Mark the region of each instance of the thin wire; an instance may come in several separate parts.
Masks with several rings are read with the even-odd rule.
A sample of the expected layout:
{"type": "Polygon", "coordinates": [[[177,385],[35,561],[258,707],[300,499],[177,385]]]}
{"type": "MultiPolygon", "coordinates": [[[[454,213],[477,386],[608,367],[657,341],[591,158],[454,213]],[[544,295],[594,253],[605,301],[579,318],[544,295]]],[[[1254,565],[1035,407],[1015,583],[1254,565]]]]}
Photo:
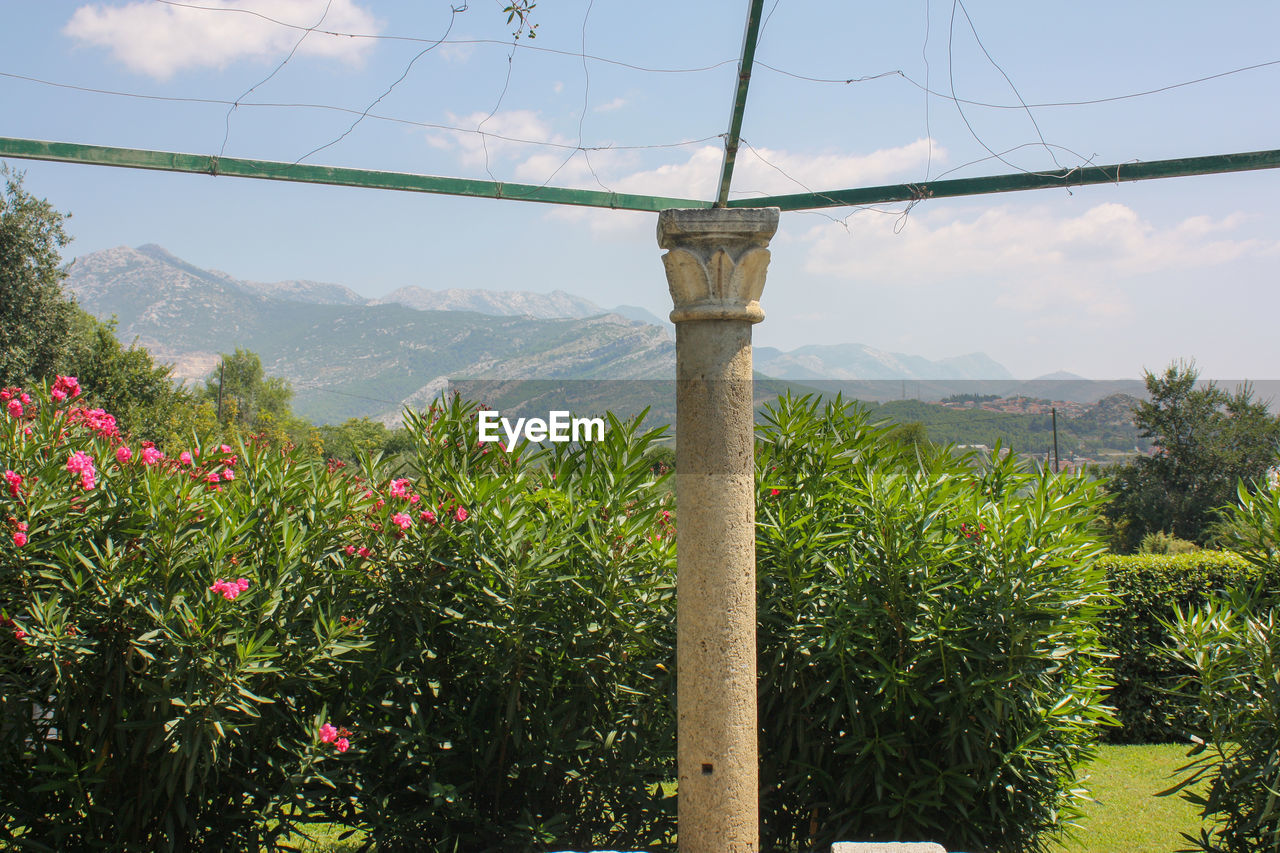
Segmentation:
{"type": "Polygon", "coordinates": [[[397,85],[405,79],[420,58],[440,45],[452,30],[458,14],[467,10],[465,2],[461,7],[450,6],[451,14],[444,36],[420,51],[411,59],[401,74],[386,90],[367,106],[349,127],[334,139],[309,151],[294,161],[294,166],[316,153],[337,144],[348,135],[360,124],[373,108],[395,89],[397,85]]]}
{"type": "Polygon", "coordinates": [[[228,109],[224,121],[225,126],[224,137],[218,155],[219,159],[224,155],[229,139],[231,128],[231,117],[241,101],[255,90],[270,81],[281,70],[288,64],[307,37],[324,22],[330,12],[333,0],[328,0],[323,13],[315,25],[306,29],[298,39],[286,57],[264,78],[241,94],[228,109]]]}
{"type": "Polygon", "coordinates": [[[956,96],[954,76],[953,49],[955,13],[959,0],[953,0],[948,36],[947,51],[948,79],[949,78],[952,100],[963,122],[973,138],[990,154],[1012,168],[1022,172],[1028,171],[1005,159],[998,154],[979,136],[967,117],[956,96]]]}
{"type": "Polygon", "coordinates": [[[762,43],[764,34],[769,22],[777,8],[781,0],[775,0],[769,11],[764,18],[757,35],[757,48],[761,42],[762,43]]]}
{"type": "MultiPolygon", "coordinates": [[[[587,59],[647,73],[680,74],[707,72],[738,61],[736,56],[707,66],[688,68],[653,68],[588,54],[587,59]]],[[[152,0],[165,5],[214,12],[231,12],[247,14],[290,29],[306,29],[298,25],[289,23],[252,10],[229,7],[213,7],[181,2],[177,0],[152,0]]],[[[316,29],[319,34],[358,39],[431,43],[437,40],[420,37],[348,32],[316,29]]],[[[580,56],[577,52],[532,45],[521,42],[515,45],[518,49],[576,57],[580,56]]],[[[511,47],[511,42],[493,39],[461,39],[442,41],[448,45],[490,44],[511,47]]]]}
{"type": "MultiPolygon", "coordinates": [[[[153,95],[141,93],[86,87],[1,71],[0,76],[52,87],[87,93],[154,101],[229,106],[236,103],[227,99],[153,95]]],[[[533,140],[490,132],[480,132],[473,128],[419,121],[369,112],[366,118],[424,128],[480,135],[515,143],[573,150],[577,150],[576,146],[547,140],[533,140]]],[[[582,150],[637,150],[674,148],[700,144],[721,138],[724,134],[711,134],[704,137],[677,142],[634,145],[584,146],[582,150]]],[[[271,102],[242,102],[238,106],[283,109],[319,109],[361,115],[361,110],[329,104],[271,102]]]]}
{"type": "Polygon", "coordinates": [[[495,116],[500,108],[509,89],[510,82],[513,69],[513,61],[518,40],[513,38],[510,51],[507,58],[507,68],[503,86],[496,102],[489,114],[477,125],[476,132],[481,134],[482,147],[484,152],[485,170],[492,181],[497,182],[497,178],[491,170],[490,161],[490,156],[486,138],[482,130],[483,126],[495,116]]]}
{"type": "Polygon", "coordinates": [[[1142,91],[1093,99],[1024,104],[998,104],[968,99],[959,99],[934,90],[916,80],[899,69],[853,78],[825,78],[805,75],[789,71],[758,61],[754,64],[784,76],[809,82],[844,85],[869,81],[896,76],[932,96],[969,105],[993,109],[1016,110],[1084,106],[1115,102],[1158,94],[1254,70],[1280,65],[1280,59],[1276,59],[1241,67],[1197,78],[1142,91]]]}
{"type": "Polygon", "coordinates": [[[925,84],[926,90],[924,95],[927,150],[927,158],[925,182],[930,180],[932,164],[932,141],[930,109],[931,105],[928,90],[931,71],[927,51],[931,30],[931,17],[930,0],[924,0],[926,28],[921,53],[925,68],[925,84]]]}
{"type": "Polygon", "coordinates": [[[975,40],[989,62],[1004,78],[1022,106],[1036,131],[1037,135],[1056,166],[1063,168],[1046,142],[1036,119],[1015,85],[1003,68],[994,60],[983,44],[974,24],[962,0],[956,0],[966,19],[974,36],[975,40]]]}
{"type": "MultiPolygon", "coordinates": [[[[589,0],[583,18],[581,30],[581,52],[584,84],[583,85],[583,106],[580,114],[578,126],[578,149],[582,151],[582,143],[585,119],[589,106],[590,74],[586,56],[586,34],[589,17],[594,5],[594,0],[589,0]]],[[[596,183],[602,190],[612,193],[612,189],[608,187],[603,183],[590,161],[589,154],[583,149],[584,160],[596,183]]]]}

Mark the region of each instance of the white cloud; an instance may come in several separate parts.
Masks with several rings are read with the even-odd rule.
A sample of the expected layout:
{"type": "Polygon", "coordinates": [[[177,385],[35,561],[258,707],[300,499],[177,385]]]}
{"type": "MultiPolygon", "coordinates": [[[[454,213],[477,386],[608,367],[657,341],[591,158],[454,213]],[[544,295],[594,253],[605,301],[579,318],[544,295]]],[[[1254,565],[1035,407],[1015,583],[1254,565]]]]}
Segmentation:
{"type": "MultiPolygon", "coordinates": [[[[83,43],[109,49],[115,58],[133,71],[163,80],[177,72],[194,68],[223,68],[232,63],[286,56],[303,34],[298,30],[265,20],[261,15],[302,27],[314,26],[325,12],[326,0],[207,0],[202,4],[226,11],[213,11],[145,2],[132,2],[124,6],[94,4],[79,6],[63,30],[66,35],[83,43]]],[[[313,31],[302,41],[298,54],[358,63],[372,41],[332,36],[313,31]]],[[[321,29],[347,32],[376,33],[380,26],[371,13],[352,0],[333,0],[321,29]]]]}
{"type": "Polygon", "coordinates": [[[996,288],[995,305],[1026,315],[1030,322],[1058,322],[1054,310],[1064,310],[1100,322],[1130,315],[1135,294],[1152,295],[1148,286],[1136,284],[1151,275],[1211,266],[1274,250],[1276,243],[1223,236],[1245,220],[1239,213],[1216,220],[1198,215],[1168,227],[1157,227],[1123,204],[1103,203],[1075,216],[1060,216],[1049,208],[1002,206],[960,218],[942,211],[913,213],[905,228],[894,234],[897,216],[867,216],[850,221],[848,230],[818,225],[805,236],[812,245],[805,267],[808,272],[894,287],[964,287],[968,281],[996,288]]]}
{"type": "Polygon", "coordinates": [[[619,96],[603,104],[597,105],[593,111],[600,112],[616,111],[628,103],[626,99],[619,96]]]}

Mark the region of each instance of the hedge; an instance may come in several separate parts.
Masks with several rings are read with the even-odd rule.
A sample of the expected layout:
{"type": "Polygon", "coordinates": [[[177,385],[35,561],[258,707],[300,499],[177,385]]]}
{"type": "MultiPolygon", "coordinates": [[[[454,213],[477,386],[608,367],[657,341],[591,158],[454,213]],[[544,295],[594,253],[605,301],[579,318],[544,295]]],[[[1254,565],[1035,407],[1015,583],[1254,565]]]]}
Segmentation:
{"type": "Polygon", "coordinates": [[[1116,708],[1122,727],[1108,731],[1107,740],[1120,743],[1150,743],[1187,742],[1190,733],[1199,729],[1196,697],[1177,688],[1184,671],[1170,660],[1165,650],[1172,644],[1168,625],[1179,611],[1190,612],[1234,588],[1253,587],[1261,582],[1272,588],[1280,581],[1280,565],[1255,565],[1236,553],[1205,550],[1177,555],[1105,555],[1098,563],[1106,572],[1118,605],[1103,616],[1103,639],[1116,656],[1112,664],[1117,684],[1109,700],[1116,708]]]}

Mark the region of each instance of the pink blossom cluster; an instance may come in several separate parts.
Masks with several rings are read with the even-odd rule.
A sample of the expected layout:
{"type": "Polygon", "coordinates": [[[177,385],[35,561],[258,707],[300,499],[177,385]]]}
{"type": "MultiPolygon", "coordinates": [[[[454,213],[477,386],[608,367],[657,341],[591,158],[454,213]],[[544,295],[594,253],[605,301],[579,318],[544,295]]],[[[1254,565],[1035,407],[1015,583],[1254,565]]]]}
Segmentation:
{"type": "Polygon", "coordinates": [[[58,375],[50,394],[53,399],[60,402],[69,398],[75,398],[82,392],[77,378],[58,375]]]}
{"type": "Polygon", "coordinates": [[[27,522],[15,522],[15,530],[11,537],[15,547],[24,547],[28,542],[28,536],[27,532],[29,528],[27,522]]]}
{"type": "Polygon", "coordinates": [[[92,431],[105,438],[115,438],[119,436],[119,430],[114,416],[101,409],[89,409],[77,408],[71,410],[68,416],[69,423],[82,423],[92,431]]]}
{"type": "Polygon", "coordinates": [[[82,488],[87,491],[95,488],[96,482],[96,474],[93,457],[82,451],[75,451],[68,459],[66,468],[69,472],[79,475],[82,488]]]}
{"type": "Polygon", "coordinates": [[[234,581],[224,581],[220,578],[216,579],[209,589],[214,592],[221,594],[226,600],[234,600],[241,593],[247,590],[250,584],[247,579],[242,577],[234,581]]]}
{"type": "Polygon", "coordinates": [[[319,730],[318,737],[321,743],[327,744],[332,743],[336,751],[340,753],[344,753],[348,750],[350,745],[349,738],[351,734],[346,728],[336,728],[328,723],[324,723],[319,730]]]}
{"type": "Polygon", "coordinates": [[[11,495],[16,498],[21,497],[21,488],[24,481],[24,477],[11,470],[6,470],[4,474],[5,481],[11,495]]]}

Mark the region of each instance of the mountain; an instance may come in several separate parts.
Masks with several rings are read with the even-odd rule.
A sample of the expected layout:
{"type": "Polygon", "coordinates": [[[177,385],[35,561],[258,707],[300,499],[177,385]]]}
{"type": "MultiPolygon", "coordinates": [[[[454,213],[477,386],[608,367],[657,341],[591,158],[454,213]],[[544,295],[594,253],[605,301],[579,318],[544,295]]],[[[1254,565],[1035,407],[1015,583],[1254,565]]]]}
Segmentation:
{"type": "Polygon", "coordinates": [[[831,379],[854,380],[984,380],[1012,378],[1008,370],[981,352],[934,361],[917,356],[881,351],[865,345],[851,343],[835,345],[809,345],[787,352],[768,347],[758,347],[754,350],[755,366],[760,372],[776,378],[802,380],[831,379]]]}
{"type": "MultiPolygon", "coordinates": [[[[239,280],[224,272],[201,269],[152,244],[136,248],[118,247],[77,258],[65,285],[84,308],[102,319],[115,315],[122,340],[137,340],[161,362],[173,363],[175,377],[200,384],[213,372],[220,354],[242,348],[258,352],[268,373],[288,379],[295,389],[294,410],[321,424],[363,415],[394,422],[404,405],[426,404],[453,379],[560,380],[672,379],[675,371],[671,325],[642,308],[622,305],[609,312],[589,300],[561,291],[542,293],[404,287],[378,300],[367,299],[339,284],[300,280],[266,283],[239,280]]],[[[871,400],[915,396],[938,400],[953,392],[946,383],[980,380],[1007,382],[1008,370],[980,353],[935,361],[858,344],[802,347],[789,353],[763,346],[755,349],[757,377],[791,381],[844,380],[850,396],[871,400]]],[[[627,389],[577,389],[578,400],[635,399],[662,392],[633,386],[627,389]]]]}
{"type": "Polygon", "coordinates": [[[468,311],[499,316],[528,316],[542,319],[563,318],[581,318],[605,314],[605,310],[586,299],[558,290],[543,294],[518,291],[499,291],[456,289],[431,290],[416,286],[399,288],[381,299],[373,300],[372,304],[395,303],[419,310],[438,311],[468,311]]]}
{"type": "Polygon", "coordinates": [[[163,362],[173,362],[177,378],[200,382],[212,372],[220,354],[241,347],[258,353],[268,373],[289,379],[295,389],[295,412],[316,422],[331,422],[362,415],[393,421],[405,403],[425,403],[439,393],[446,381],[455,377],[632,379],[670,377],[674,372],[674,346],[663,328],[629,321],[615,314],[575,319],[540,319],[527,316],[496,316],[467,311],[422,311],[391,303],[338,304],[296,301],[306,288],[267,289],[195,267],[156,248],[132,249],[121,247],[83,256],[72,266],[66,287],[86,310],[103,319],[115,315],[122,340],[137,340],[163,362]]]}

